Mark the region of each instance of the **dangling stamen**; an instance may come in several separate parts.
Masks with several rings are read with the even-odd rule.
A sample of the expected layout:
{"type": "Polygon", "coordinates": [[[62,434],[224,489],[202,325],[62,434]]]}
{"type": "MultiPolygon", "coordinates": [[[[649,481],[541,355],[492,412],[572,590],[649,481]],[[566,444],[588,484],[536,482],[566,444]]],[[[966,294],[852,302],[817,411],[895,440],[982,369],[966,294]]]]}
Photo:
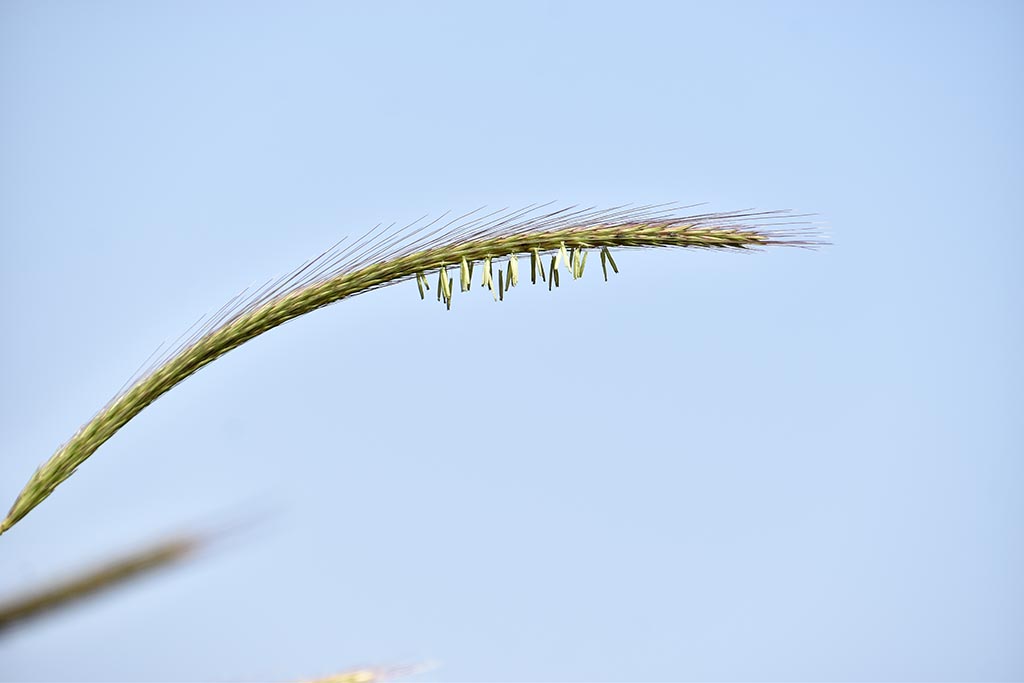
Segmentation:
{"type": "Polygon", "coordinates": [[[561,262],[565,264],[568,268],[572,265],[564,242],[561,241],[558,254],[562,260],[561,262]]]}
{"type": "Polygon", "coordinates": [[[453,280],[447,276],[446,268],[443,264],[439,270],[439,286],[440,290],[439,294],[448,306],[450,309],[450,303],[452,296],[452,290],[453,280]]]}
{"type": "Polygon", "coordinates": [[[614,273],[616,274],[620,273],[610,251],[606,247],[605,249],[608,261],[612,268],[614,273]]]}
{"type": "Polygon", "coordinates": [[[546,281],[545,272],[539,249],[531,249],[531,280],[534,285],[536,282],[535,271],[539,273],[542,282],[546,281]]]}
{"type": "Polygon", "coordinates": [[[481,285],[483,287],[492,287],[493,271],[490,257],[485,257],[483,261],[483,269],[481,285]]]}
{"type": "Polygon", "coordinates": [[[607,283],[608,279],[608,275],[607,264],[610,262],[615,273],[619,273],[617,267],[607,247],[602,247],[600,254],[604,279],[607,283]]]}
{"type": "Polygon", "coordinates": [[[471,284],[471,270],[466,258],[463,256],[461,260],[460,270],[461,290],[463,292],[469,291],[471,284]]]}

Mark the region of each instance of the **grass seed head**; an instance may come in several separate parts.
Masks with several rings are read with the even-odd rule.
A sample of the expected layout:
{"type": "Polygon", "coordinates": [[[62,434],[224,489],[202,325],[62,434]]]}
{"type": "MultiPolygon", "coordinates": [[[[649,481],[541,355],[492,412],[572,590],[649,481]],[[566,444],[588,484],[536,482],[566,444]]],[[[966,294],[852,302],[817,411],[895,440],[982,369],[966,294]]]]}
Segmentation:
{"type": "Polygon", "coordinates": [[[606,280],[608,264],[618,274],[611,249],[689,248],[740,251],[776,246],[813,247],[823,243],[817,231],[784,212],[743,211],[724,213],[686,214],[673,205],[615,208],[606,210],[572,207],[552,210],[549,205],[532,205],[523,209],[485,212],[482,208],[453,218],[445,214],[432,220],[422,219],[406,226],[377,227],[360,240],[334,247],[280,279],[241,294],[188,333],[135,378],[35,471],[15,500],[6,518],[0,522],[1,535],[44,500],[122,426],[176,385],[231,350],[284,323],[328,305],[383,287],[415,278],[421,298],[430,287],[425,274],[438,270],[438,300],[451,308],[453,283],[445,266],[460,263],[460,280],[468,290],[475,262],[483,263],[482,285],[490,289],[496,301],[503,299],[506,288],[518,282],[518,255],[531,256],[531,281],[546,280],[541,255],[551,254],[551,266],[547,278],[548,289],[560,286],[559,268],[564,264],[575,278],[582,277],[586,249],[599,249],[606,280]],[[492,259],[509,256],[510,271],[494,283],[492,259]]]}

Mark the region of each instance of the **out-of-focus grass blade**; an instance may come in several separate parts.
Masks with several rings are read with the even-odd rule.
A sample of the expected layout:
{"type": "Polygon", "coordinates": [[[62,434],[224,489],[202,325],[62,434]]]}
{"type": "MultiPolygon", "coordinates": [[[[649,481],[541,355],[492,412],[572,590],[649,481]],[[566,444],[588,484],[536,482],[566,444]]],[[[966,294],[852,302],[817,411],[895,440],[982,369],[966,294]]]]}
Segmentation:
{"type": "Polygon", "coordinates": [[[93,567],[12,596],[0,601],[0,632],[29,620],[119,586],[130,580],[171,565],[190,556],[208,541],[207,537],[197,535],[182,534],[171,537],[149,546],[136,550],[93,567]]]}

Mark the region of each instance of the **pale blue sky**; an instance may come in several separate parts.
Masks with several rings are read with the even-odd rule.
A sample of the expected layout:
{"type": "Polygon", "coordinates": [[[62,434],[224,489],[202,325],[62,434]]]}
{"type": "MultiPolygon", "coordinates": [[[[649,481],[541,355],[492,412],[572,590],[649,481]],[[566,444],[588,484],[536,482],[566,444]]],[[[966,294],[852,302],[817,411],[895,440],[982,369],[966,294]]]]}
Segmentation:
{"type": "Polygon", "coordinates": [[[0,586],[5,592],[180,527],[250,510],[270,512],[273,521],[201,560],[0,639],[0,677],[15,680],[292,680],[360,664],[439,660],[443,666],[417,680],[991,680],[1024,678],[1024,488],[1021,231],[1024,5],[1017,3],[478,3],[6,2],[0,5],[0,259],[4,329],[0,359],[0,505],[12,500],[33,469],[110,397],[151,351],[246,286],[284,272],[346,235],[429,212],[549,201],[603,205],[670,201],[817,212],[835,244],[817,253],[623,253],[613,283],[589,276],[557,291],[522,289],[500,306],[477,290],[447,313],[408,284],[354,299],[286,326],[221,359],[144,412],[0,543],[0,586]]]}

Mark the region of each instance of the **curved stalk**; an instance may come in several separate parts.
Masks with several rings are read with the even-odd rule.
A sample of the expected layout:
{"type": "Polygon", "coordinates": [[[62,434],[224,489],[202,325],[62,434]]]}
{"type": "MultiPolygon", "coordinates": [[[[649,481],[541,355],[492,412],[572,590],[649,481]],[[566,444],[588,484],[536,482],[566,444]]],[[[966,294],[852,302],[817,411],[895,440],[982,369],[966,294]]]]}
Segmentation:
{"type": "Polygon", "coordinates": [[[429,284],[425,272],[438,271],[438,298],[451,307],[454,279],[447,274],[458,270],[463,292],[471,285],[473,266],[479,265],[483,283],[499,301],[518,280],[518,258],[529,256],[534,283],[538,272],[550,287],[559,284],[559,270],[565,267],[574,279],[583,275],[587,250],[599,250],[606,279],[608,263],[618,272],[609,249],[670,247],[742,250],[776,245],[813,246],[820,243],[813,231],[791,227],[787,214],[776,212],[742,212],[678,216],[663,207],[619,208],[602,211],[570,208],[538,215],[537,207],[514,211],[504,211],[478,216],[478,211],[444,222],[444,216],[426,224],[376,230],[344,250],[332,249],[285,277],[247,296],[238,296],[190,337],[158,361],[106,405],[34,473],[0,525],[0,534],[8,530],[44,499],[123,426],[170,389],[232,349],[284,323],[325,306],[377,288],[415,278],[422,297],[429,284]],[[494,261],[509,258],[507,275],[499,266],[497,280],[493,275],[494,261]],[[540,257],[552,257],[547,276],[540,257]]]}

